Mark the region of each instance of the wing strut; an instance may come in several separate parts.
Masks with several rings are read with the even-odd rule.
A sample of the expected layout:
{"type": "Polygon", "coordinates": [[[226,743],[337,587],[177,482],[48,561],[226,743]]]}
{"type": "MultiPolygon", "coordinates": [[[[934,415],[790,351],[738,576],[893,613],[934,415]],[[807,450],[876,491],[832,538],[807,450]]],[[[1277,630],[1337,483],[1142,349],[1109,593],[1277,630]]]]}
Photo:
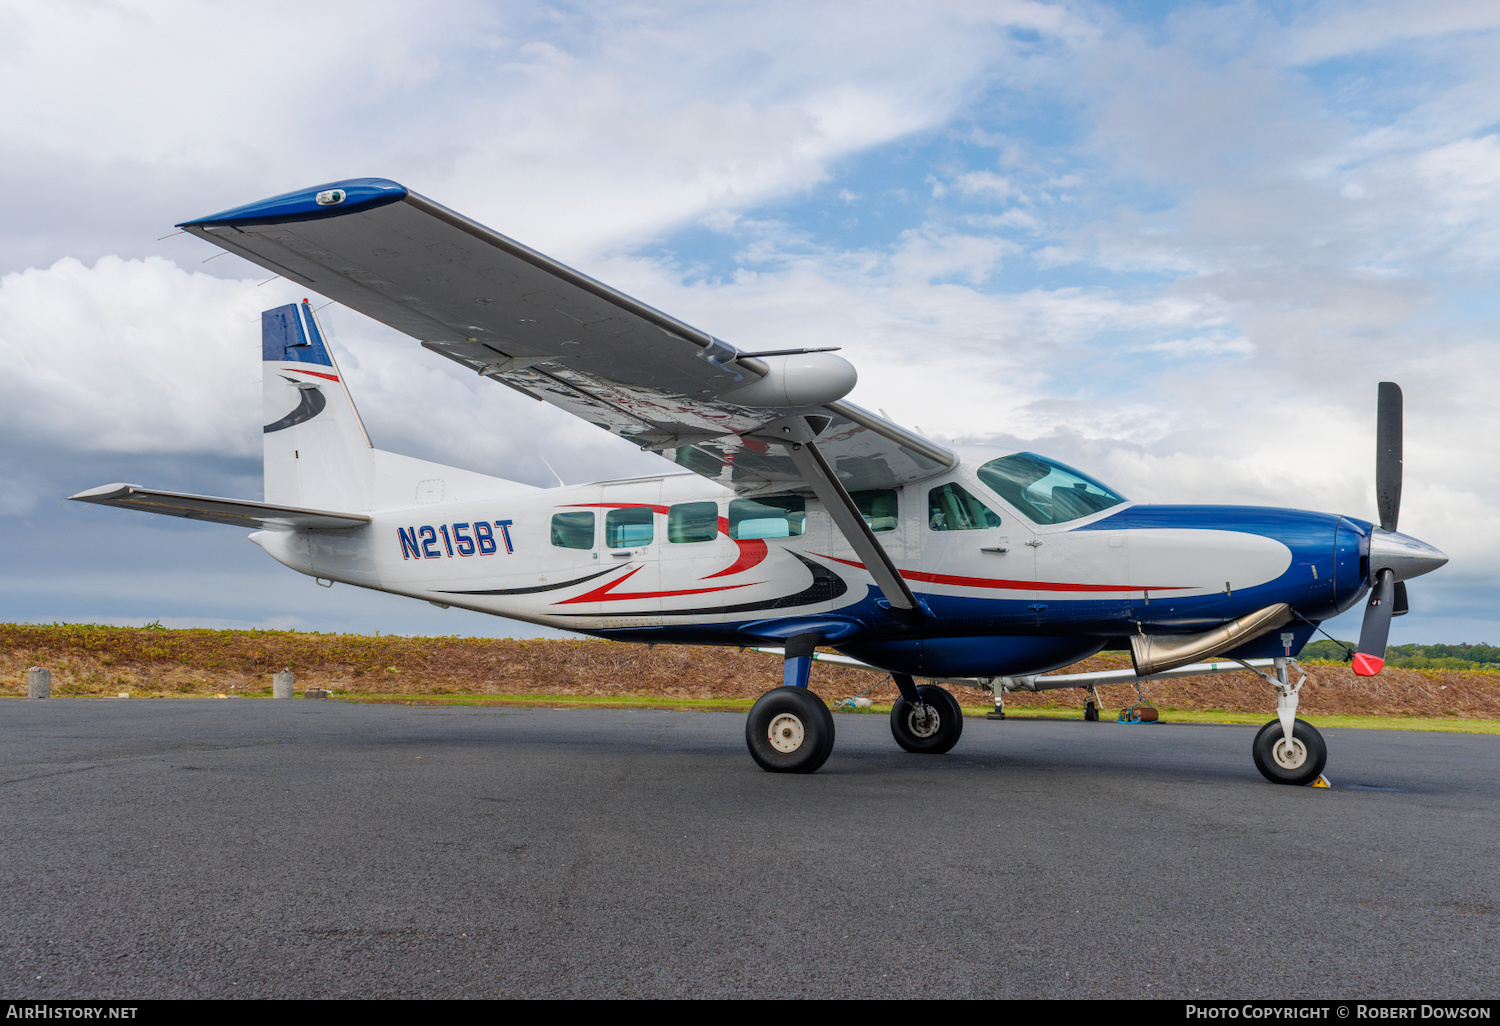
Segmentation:
{"type": "Polygon", "coordinates": [[[782,444],[797,470],[829,513],[835,524],[862,561],[893,610],[921,614],[925,613],[890,558],[874,535],[852,498],[813,441],[818,431],[808,422],[816,418],[794,416],[773,422],[758,430],[753,437],[782,444]]]}

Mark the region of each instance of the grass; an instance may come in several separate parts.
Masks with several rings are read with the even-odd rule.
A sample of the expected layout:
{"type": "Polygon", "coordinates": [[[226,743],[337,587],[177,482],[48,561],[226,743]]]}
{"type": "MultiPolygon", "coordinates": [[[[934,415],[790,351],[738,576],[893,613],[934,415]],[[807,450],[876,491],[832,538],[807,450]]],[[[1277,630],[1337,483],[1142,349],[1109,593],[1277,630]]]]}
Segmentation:
{"type": "MultiPolygon", "coordinates": [[[[284,631],[131,628],[70,624],[0,624],[0,696],[25,694],[30,666],[50,668],[54,696],[206,697],[215,693],[268,696],[272,672],[291,667],[299,693],[312,688],[330,689],[338,698],[419,703],[564,707],[746,710],[762,693],[782,683],[780,660],[731,647],[709,648],[586,641],[335,635],[284,631]]],[[[1312,723],[1491,732],[1500,720],[1500,672],[1387,668],[1376,678],[1358,678],[1347,665],[1307,663],[1309,679],[1301,694],[1303,717],[1312,723]]],[[[1265,681],[1245,671],[1206,677],[1146,682],[1140,686],[1146,700],[1178,722],[1265,723],[1273,714],[1274,696],[1265,681]]],[[[815,670],[814,690],[831,704],[861,694],[876,702],[875,714],[885,713],[898,692],[888,677],[821,663],[815,670]]],[[[1007,696],[1007,713],[1012,716],[1079,717],[1084,696],[1079,688],[1007,696]]],[[[949,686],[956,700],[977,715],[989,710],[990,694],[976,687],[949,686]]],[[[1107,651],[1068,669],[1075,672],[1129,667],[1127,654],[1107,651]]],[[[1118,683],[1100,689],[1106,709],[1136,702],[1136,686],[1118,683]]]]}

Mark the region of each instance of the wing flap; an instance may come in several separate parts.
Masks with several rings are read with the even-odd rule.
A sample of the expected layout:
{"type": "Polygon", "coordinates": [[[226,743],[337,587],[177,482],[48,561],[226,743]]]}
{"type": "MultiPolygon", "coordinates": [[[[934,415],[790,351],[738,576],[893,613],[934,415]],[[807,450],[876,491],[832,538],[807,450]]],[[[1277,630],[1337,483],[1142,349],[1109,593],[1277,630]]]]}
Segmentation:
{"type": "Polygon", "coordinates": [[[295,528],[329,530],[358,527],[371,521],[368,515],[283,507],[241,500],[146,489],[136,485],[120,483],[103,486],[70,496],[71,500],[145,511],[151,513],[250,528],[295,528]]]}

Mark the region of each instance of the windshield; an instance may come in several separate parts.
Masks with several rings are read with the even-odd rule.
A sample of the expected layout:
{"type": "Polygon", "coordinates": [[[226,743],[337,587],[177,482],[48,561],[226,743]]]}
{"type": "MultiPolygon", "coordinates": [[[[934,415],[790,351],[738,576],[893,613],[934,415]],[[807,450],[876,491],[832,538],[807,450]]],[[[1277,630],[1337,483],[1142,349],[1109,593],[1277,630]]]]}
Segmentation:
{"type": "Polygon", "coordinates": [[[989,461],[978,470],[979,479],[1028,518],[1039,524],[1058,524],[1081,518],[1125,502],[1125,498],[1101,483],[1066,466],[1033,453],[1020,453],[989,461]]]}

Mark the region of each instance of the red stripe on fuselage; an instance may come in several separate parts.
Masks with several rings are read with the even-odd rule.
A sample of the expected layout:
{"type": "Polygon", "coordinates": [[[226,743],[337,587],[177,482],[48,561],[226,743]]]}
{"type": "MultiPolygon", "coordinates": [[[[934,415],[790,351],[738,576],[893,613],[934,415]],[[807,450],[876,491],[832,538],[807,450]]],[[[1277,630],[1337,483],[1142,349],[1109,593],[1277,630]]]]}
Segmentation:
{"type": "MultiPolygon", "coordinates": [[[[899,576],[909,580],[954,586],[1006,590],[1121,592],[1133,592],[1183,590],[1191,590],[1191,586],[1147,587],[1128,585],[1108,585],[1057,583],[990,579],[940,574],[898,569],[899,576]]],[[[856,568],[865,569],[865,564],[818,553],[822,557],[856,568]]]]}
{"type": "Polygon", "coordinates": [[[768,552],[768,547],[763,539],[734,540],[739,549],[739,556],[736,562],[729,567],[716,573],[708,575],[701,579],[705,580],[739,573],[754,567],[766,559],[768,552]]]}
{"type": "Polygon", "coordinates": [[[704,588],[643,592],[611,593],[613,589],[644,568],[637,567],[628,573],[605,585],[582,595],[556,602],[552,605],[573,604],[594,601],[622,601],[701,594],[736,589],[751,586],[760,582],[704,588]]]}
{"type": "Polygon", "coordinates": [[[284,368],[285,371],[293,373],[300,373],[336,382],[340,379],[335,375],[324,373],[311,371],[300,368],[284,368]]]}
{"type": "Polygon", "coordinates": [[[650,508],[654,513],[665,515],[669,512],[669,507],[660,505],[637,502],[633,503],[590,503],[566,504],[571,508],[604,508],[613,509],[650,508]]]}

